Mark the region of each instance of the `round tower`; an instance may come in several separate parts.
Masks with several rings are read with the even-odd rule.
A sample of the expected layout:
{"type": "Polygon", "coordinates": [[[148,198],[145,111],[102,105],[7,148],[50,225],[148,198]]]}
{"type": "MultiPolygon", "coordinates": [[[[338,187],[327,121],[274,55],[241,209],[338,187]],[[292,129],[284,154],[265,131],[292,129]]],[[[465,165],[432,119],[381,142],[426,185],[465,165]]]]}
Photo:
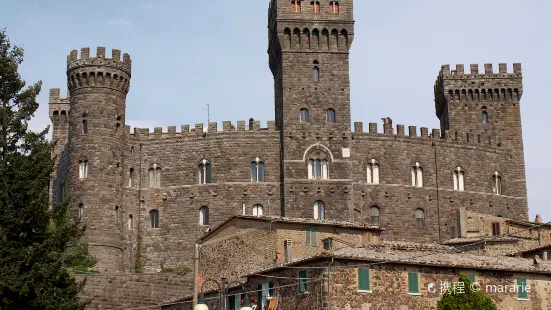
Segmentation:
{"type": "Polygon", "coordinates": [[[70,96],[69,131],[69,166],[68,187],[71,215],[80,217],[86,226],[85,239],[89,244],[90,253],[99,260],[95,268],[102,272],[124,272],[122,240],[122,200],[123,180],[122,176],[124,141],[125,106],[131,75],[131,60],[129,54],[124,54],[121,62],[121,50],[112,49],[112,58],[105,58],[105,47],[97,47],[97,57],[90,57],[88,48],[82,48],[80,58],[76,49],[68,55],[67,73],[70,96]]]}

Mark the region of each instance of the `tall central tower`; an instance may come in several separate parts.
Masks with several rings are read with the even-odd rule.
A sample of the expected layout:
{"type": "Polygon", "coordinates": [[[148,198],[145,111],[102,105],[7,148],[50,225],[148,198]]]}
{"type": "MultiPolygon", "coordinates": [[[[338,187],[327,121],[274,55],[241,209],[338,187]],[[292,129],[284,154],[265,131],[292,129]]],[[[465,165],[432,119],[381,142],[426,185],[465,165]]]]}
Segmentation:
{"type": "MultiPolygon", "coordinates": [[[[354,35],[353,0],[327,1],[271,0],[269,10],[269,65],[274,77],[276,126],[280,132],[281,157],[281,216],[304,216],[311,217],[311,208],[299,205],[298,200],[310,205],[309,198],[295,196],[297,186],[304,192],[304,186],[315,188],[318,194],[310,199],[329,200],[328,196],[334,196],[335,187],[342,186],[343,182],[331,184],[331,180],[350,180],[348,159],[341,156],[343,150],[350,149],[350,102],[349,51],[354,35]],[[309,166],[309,159],[328,160],[328,170],[325,175],[316,172],[316,167],[309,166]],[[329,194],[332,187],[333,195],[329,194]]],[[[342,209],[349,208],[349,203],[344,198],[333,202],[342,209]]],[[[346,212],[336,212],[334,217],[346,217],[346,212]]]]}

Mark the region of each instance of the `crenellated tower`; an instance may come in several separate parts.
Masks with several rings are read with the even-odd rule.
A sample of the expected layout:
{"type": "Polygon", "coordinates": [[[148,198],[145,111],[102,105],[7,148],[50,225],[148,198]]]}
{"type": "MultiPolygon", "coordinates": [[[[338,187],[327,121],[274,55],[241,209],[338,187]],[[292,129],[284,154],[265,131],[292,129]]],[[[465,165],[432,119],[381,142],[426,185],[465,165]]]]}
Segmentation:
{"type": "Polygon", "coordinates": [[[91,254],[98,258],[97,269],[103,272],[124,272],[122,240],[122,209],[123,181],[122,172],[123,166],[125,110],[126,96],[129,90],[131,74],[131,60],[129,54],[124,54],[121,61],[121,50],[113,49],[111,58],[106,58],[104,47],[98,47],[96,57],[90,57],[89,48],[82,48],[79,58],[77,50],[73,50],[68,57],[67,74],[70,97],[68,192],[71,198],[70,207],[72,216],[80,216],[86,226],[85,238],[88,243],[91,254]]]}
{"type": "Polygon", "coordinates": [[[511,160],[508,166],[499,169],[509,170],[510,178],[508,184],[504,184],[508,189],[510,195],[520,197],[526,197],[526,186],[520,105],[523,89],[521,63],[513,64],[512,72],[508,72],[507,64],[501,62],[496,73],[492,64],[485,64],[483,73],[479,72],[479,64],[470,64],[470,74],[465,73],[464,64],[457,64],[455,70],[451,70],[449,65],[442,66],[434,87],[436,114],[440,120],[442,135],[448,139],[466,142],[484,143],[501,147],[510,152],[511,160]]]}
{"type": "MultiPolygon", "coordinates": [[[[351,116],[350,111],[349,51],[354,37],[353,0],[329,1],[270,1],[268,29],[269,33],[269,65],[274,77],[276,126],[280,132],[281,174],[281,213],[287,216],[311,216],[311,207],[314,203],[314,199],[329,201],[330,192],[329,188],[342,185],[323,183],[323,187],[327,186],[327,193],[320,188],[317,195],[312,195],[303,207],[296,203],[294,187],[313,186],[316,182],[307,180],[320,178],[321,172],[316,175],[316,167],[305,167],[310,158],[310,153],[314,153],[312,158],[329,162],[327,168],[318,168],[330,174],[332,180],[341,179],[349,179],[347,158],[342,158],[343,149],[350,149],[351,116]]],[[[334,207],[339,206],[340,210],[327,206],[335,212],[335,216],[347,218],[347,212],[342,212],[351,208],[347,198],[342,197],[334,201],[334,207]]]]}

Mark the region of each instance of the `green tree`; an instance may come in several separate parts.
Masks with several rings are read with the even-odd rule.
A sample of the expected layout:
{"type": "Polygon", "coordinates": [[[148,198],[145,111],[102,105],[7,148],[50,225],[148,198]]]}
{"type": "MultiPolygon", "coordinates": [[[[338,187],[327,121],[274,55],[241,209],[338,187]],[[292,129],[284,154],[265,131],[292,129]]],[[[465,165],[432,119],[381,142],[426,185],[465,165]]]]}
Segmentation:
{"type": "MultiPolygon", "coordinates": [[[[496,306],[491,299],[491,298],[483,294],[483,292],[478,289],[473,290],[471,285],[472,283],[466,275],[460,274],[459,282],[464,282],[463,290],[453,289],[450,288],[447,292],[445,292],[441,300],[438,301],[437,306],[437,310],[470,310],[474,309],[481,310],[497,310],[496,306]]],[[[481,286],[474,286],[478,288],[481,286]]]]}
{"type": "Polygon", "coordinates": [[[49,127],[40,132],[33,132],[28,129],[28,123],[38,108],[36,98],[41,88],[41,81],[25,88],[26,82],[19,76],[18,69],[23,60],[23,49],[17,46],[12,46],[5,30],[0,29],[0,274],[0,310],[21,309],[84,309],[85,303],[78,298],[85,281],[77,281],[74,277],[75,271],[86,270],[95,264],[95,260],[89,256],[86,244],[80,241],[84,228],[77,222],[68,220],[68,202],[50,207],[48,191],[49,181],[53,166],[51,158],[52,145],[46,138],[49,127]]]}

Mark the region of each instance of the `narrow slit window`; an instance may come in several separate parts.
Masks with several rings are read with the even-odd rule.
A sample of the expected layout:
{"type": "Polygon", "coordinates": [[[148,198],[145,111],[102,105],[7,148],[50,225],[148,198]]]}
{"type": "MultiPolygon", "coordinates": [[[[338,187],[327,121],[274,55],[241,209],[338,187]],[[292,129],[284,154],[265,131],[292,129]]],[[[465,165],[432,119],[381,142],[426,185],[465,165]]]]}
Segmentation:
{"type": "Polygon", "coordinates": [[[205,206],[204,206],[200,208],[199,221],[199,225],[205,225],[203,226],[209,225],[209,207],[205,206]]]}
{"type": "Polygon", "coordinates": [[[86,135],[87,133],[88,135],[88,123],[86,119],[82,120],[82,133],[86,135]]]}
{"type": "Polygon", "coordinates": [[[312,71],[312,79],[314,83],[318,83],[320,78],[320,71],[318,67],[316,66],[315,66],[312,71]]]}
{"type": "Polygon", "coordinates": [[[151,210],[150,213],[150,220],[151,228],[159,228],[160,224],[159,215],[159,211],[157,210],[151,210]]]}

